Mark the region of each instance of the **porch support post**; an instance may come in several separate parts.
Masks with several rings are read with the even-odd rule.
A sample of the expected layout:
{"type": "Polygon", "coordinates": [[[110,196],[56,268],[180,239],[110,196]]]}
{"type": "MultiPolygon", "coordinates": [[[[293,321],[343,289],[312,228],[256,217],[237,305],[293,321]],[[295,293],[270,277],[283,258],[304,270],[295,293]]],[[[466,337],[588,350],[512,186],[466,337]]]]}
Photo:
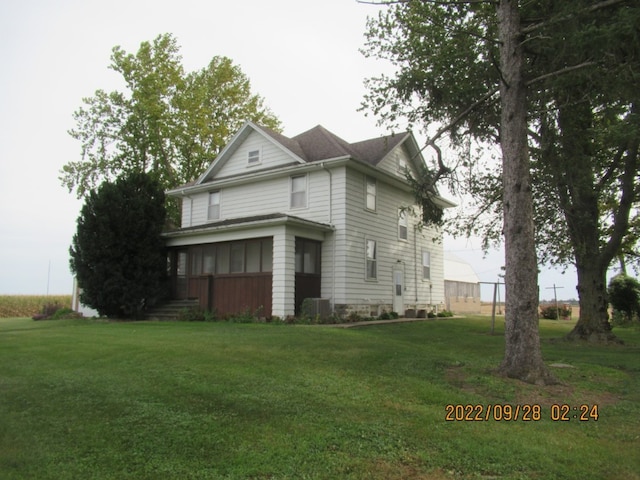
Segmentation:
{"type": "Polygon", "coordinates": [[[290,315],[294,315],[295,303],[295,236],[287,231],[286,225],[273,236],[273,262],[272,285],[272,315],[284,318],[290,315]]]}

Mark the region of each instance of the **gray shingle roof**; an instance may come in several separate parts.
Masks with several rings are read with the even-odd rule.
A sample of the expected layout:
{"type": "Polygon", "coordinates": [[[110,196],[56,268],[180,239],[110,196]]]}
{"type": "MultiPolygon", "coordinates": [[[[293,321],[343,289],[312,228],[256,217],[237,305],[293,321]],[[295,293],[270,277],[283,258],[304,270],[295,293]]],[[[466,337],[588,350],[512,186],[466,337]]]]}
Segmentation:
{"type": "Polygon", "coordinates": [[[291,138],[262,127],[261,129],[281,144],[304,160],[310,162],[348,156],[368,163],[375,166],[394,148],[405,139],[408,133],[375,138],[355,143],[349,143],[320,125],[313,128],[291,138]]]}

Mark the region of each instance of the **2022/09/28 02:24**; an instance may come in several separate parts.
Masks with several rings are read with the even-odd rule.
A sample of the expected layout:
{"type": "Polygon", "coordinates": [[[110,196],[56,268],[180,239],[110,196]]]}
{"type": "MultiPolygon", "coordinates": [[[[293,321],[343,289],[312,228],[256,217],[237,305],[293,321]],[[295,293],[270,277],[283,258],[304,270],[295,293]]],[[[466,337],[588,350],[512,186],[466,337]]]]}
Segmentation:
{"type": "Polygon", "coordinates": [[[597,421],[599,417],[599,409],[597,404],[590,405],[584,404],[577,406],[566,404],[551,404],[548,417],[543,413],[546,409],[539,404],[446,404],[445,409],[445,421],[525,421],[539,421],[546,417],[554,421],[568,421],[572,420],[585,421],[597,421]]]}

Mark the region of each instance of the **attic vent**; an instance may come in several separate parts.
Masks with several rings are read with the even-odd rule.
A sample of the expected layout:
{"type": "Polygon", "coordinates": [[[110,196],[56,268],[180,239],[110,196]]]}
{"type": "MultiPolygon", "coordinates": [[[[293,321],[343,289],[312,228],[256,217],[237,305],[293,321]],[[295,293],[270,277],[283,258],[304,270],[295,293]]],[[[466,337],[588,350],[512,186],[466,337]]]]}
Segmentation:
{"type": "Polygon", "coordinates": [[[260,163],[261,159],[260,149],[256,149],[258,150],[252,150],[248,152],[248,156],[247,157],[249,166],[250,165],[260,163]]]}

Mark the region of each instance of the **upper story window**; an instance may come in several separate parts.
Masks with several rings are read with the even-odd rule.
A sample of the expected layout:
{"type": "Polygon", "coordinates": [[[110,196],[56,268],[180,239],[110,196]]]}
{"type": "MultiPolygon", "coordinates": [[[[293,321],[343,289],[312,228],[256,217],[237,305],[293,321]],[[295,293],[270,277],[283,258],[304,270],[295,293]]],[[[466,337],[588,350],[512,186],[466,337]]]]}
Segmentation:
{"type": "Polygon", "coordinates": [[[220,191],[214,192],[209,192],[208,216],[208,220],[216,220],[220,219],[220,191]]]}
{"type": "Polygon", "coordinates": [[[423,276],[423,280],[430,280],[431,276],[430,253],[429,251],[423,250],[422,253],[422,262],[423,276]]]}
{"type": "Polygon", "coordinates": [[[262,158],[261,157],[261,150],[259,149],[256,149],[248,151],[247,157],[247,161],[248,165],[252,165],[261,163],[262,158]]]}
{"type": "Polygon", "coordinates": [[[377,183],[376,179],[372,177],[367,176],[365,177],[366,189],[366,208],[369,210],[374,211],[376,210],[377,196],[377,183]]]}
{"type": "Polygon", "coordinates": [[[304,175],[297,176],[291,177],[291,181],[290,183],[291,187],[290,206],[292,208],[303,208],[307,206],[307,177],[308,176],[304,175]]]}
{"type": "Polygon", "coordinates": [[[398,238],[402,240],[408,240],[408,218],[406,210],[400,209],[398,216],[398,238]]]}
{"type": "Polygon", "coordinates": [[[377,248],[376,241],[367,239],[366,242],[366,280],[373,280],[377,279],[377,248]]]}
{"type": "Polygon", "coordinates": [[[402,157],[398,157],[398,173],[403,176],[406,174],[407,164],[406,160],[402,157]]]}

